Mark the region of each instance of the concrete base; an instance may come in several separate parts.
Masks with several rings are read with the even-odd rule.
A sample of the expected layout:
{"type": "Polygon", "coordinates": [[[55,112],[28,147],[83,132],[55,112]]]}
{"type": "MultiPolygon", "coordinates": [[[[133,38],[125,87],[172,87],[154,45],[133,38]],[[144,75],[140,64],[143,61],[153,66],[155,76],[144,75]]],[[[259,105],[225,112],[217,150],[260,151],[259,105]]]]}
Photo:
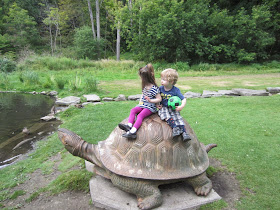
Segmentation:
{"type": "MultiPolygon", "coordinates": [[[[109,210],[137,210],[137,200],[135,195],[127,193],[115,187],[111,182],[111,181],[97,175],[97,176],[92,178],[89,183],[90,187],[90,191],[92,200],[95,207],[101,208],[109,210]]],[[[221,198],[213,189],[208,196],[197,196],[191,187],[184,183],[177,183],[173,184],[163,185],[159,187],[162,193],[163,197],[163,204],[159,207],[154,209],[159,210],[178,210],[195,209],[202,205],[221,199],[221,198]]]]}

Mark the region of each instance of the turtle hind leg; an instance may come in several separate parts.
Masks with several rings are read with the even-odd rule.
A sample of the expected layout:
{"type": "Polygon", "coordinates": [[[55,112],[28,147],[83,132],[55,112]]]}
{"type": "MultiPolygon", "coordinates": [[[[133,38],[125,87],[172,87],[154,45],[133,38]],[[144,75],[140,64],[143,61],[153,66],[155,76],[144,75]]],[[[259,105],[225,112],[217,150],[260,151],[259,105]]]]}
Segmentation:
{"type": "Polygon", "coordinates": [[[157,207],[161,205],[163,201],[161,193],[158,187],[153,185],[148,184],[144,186],[143,187],[144,192],[145,190],[145,195],[142,197],[141,195],[137,195],[138,199],[138,205],[139,209],[145,210],[143,209],[151,209],[157,207]]]}
{"type": "Polygon", "coordinates": [[[205,172],[197,176],[186,179],[186,182],[191,185],[194,189],[194,190],[197,195],[201,195],[205,196],[209,194],[212,188],[212,184],[211,180],[207,177],[205,172]]]}
{"type": "Polygon", "coordinates": [[[157,182],[139,179],[135,178],[131,178],[117,175],[117,174],[112,173],[110,177],[113,184],[115,186],[122,190],[136,195],[137,197],[138,203],[138,207],[141,209],[151,209],[157,207],[161,205],[163,200],[162,197],[161,193],[158,187],[157,182]]]}

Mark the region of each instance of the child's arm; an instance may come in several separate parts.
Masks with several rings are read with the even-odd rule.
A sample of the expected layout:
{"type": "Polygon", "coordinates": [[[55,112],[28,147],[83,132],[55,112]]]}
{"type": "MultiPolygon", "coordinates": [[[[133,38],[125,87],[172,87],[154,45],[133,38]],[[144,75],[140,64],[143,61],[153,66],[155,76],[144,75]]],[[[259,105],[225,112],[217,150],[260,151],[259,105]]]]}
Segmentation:
{"type": "Polygon", "coordinates": [[[151,99],[147,96],[145,96],[145,98],[148,102],[153,103],[158,103],[162,101],[162,99],[160,93],[158,93],[157,92],[156,97],[155,99],[151,99]]]}
{"type": "Polygon", "coordinates": [[[185,107],[186,103],[186,99],[185,97],[182,101],[181,105],[176,107],[176,109],[175,110],[179,112],[185,107]]]}

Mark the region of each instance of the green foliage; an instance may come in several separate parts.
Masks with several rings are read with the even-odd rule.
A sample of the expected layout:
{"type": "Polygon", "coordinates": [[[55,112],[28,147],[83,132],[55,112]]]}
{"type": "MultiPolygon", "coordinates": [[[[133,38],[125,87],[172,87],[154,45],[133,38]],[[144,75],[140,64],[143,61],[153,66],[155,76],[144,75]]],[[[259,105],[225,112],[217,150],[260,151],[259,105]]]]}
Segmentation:
{"type": "Polygon", "coordinates": [[[69,171],[61,175],[49,185],[49,189],[53,194],[57,194],[61,192],[63,192],[67,190],[77,190],[81,191],[88,192],[89,189],[88,184],[88,180],[92,177],[92,173],[89,172],[84,169],[83,170],[82,174],[79,170],[75,170],[69,171]]]}
{"type": "Polygon", "coordinates": [[[271,21],[272,15],[269,8],[265,5],[253,6],[251,14],[243,8],[239,10],[236,14],[231,14],[225,9],[221,10],[216,6],[209,7],[209,1],[170,1],[156,0],[154,1],[138,1],[130,12],[129,7],[123,9],[122,18],[124,31],[122,35],[126,36],[129,48],[142,59],[147,60],[165,60],[169,62],[184,61],[195,63],[202,62],[218,62],[220,63],[236,61],[240,63],[248,63],[265,60],[271,56],[268,50],[275,42],[275,36],[271,31],[273,26],[271,21]],[[134,25],[130,24],[132,18],[134,25]],[[141,6],[141,10],[137,9],[141,6]]]}
{"type": "Polygon", "coordinates": [[[96,60],[101,57],[103,57],[102,55],[104,54],[103,50],[105,45],[105,41],[102,39],[101,38],[99,42],[98,40],[93,38],[93,34],[91,28],[87,26],[84,26],[80,28],[75,30],[74,40],[74,44],[77,55],[76,54],[77,58],[87,58],[96,60]],[[100,53],[101,55],[101,56],[99,55],[100,53]]]}
{"type": "Polygon", "coordinates": [[[98,90],[98,83],[99,83],[97,79],[95,77],[91,76],[89,78],[88,76],[85,80],[86,89],[90,92],[94,92],[98,90]]]}
{"type": "Polygon", "coordinates": [[[8,59],[4,57],[0,57],[0,72],[4,72],[6,73],[11,72],[16,70],[16,64],[15,62],[8,59]]]}
{"type": "Polygon", "coordinates": [[[62,77],[56,77],[55,80],[56,83],[58,88],[60,89],[64,89],[65,83],[66,85],[67,80],[62,77]]]}
{"type": "Polygon", "coordinates": [[[39,74],[37,72],[33,71],[24,71],[22,72],[21,72],[19,76],[19,80],[25,84],[26,85],[36,85],[40,83],[39,74]]]}
{"type": "Polygon", "coordinates": [[[19,190],[15,191],[11,196],[10,199],[15,199],[20,196],[25,194],[27,193],[23,190],[19,190]]]}
{"type": "Polygon", "coordinates": [[[35,22],[33,17],[29,16],[28,11],[21,8],[16,4],[18,3],[13,3],[10,7],[8,12],[6,16],[3,17],[4,22],[4,26],[6,29],[7,36],[9,41],[15,50],[17,51],[21,49],[25,46],[31,44],[36,44],[38,40],[39,36],[38,32],[36,28],[36,22],[35,22]]]}
{"type": "Polygon", "coordinates": [[[5,90],[8,90],[10,86],[10,77],[8,73],[0,72],[0,87],[4,87],[5,90]]]}

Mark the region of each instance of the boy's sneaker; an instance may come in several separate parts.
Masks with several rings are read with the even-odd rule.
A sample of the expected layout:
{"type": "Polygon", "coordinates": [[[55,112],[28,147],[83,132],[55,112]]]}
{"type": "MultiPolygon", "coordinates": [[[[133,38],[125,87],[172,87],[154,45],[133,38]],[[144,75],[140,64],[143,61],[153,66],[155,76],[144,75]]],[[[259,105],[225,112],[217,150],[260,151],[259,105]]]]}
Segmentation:
{"type": "Polygon", "coordinates": [[[118,124],[119,128],[127,132],[128,130],[129,132],[131,128],[127,125],[125,124],[120,124],[122,123],[118,124]]]}
{"type": "Polygon", "coordinates": [[[181,129],[178,127],[174,127],[172,133],[172,137],[175,137],[180,135],[181,133],[181,129]]]}
{"type": "Polygon", "coordinates": [[[136,139],[137,137],[136,133],[127,132],[121,135],[124,137],[130,139],[136,139]]]}
{"type": "Polygon", "coordinates": [[[189,136],[190,135],[185,132],[183,132],[182,137],[183,137],[183,141],[187,141],[191,140],[191,137],[189,136]]]}

